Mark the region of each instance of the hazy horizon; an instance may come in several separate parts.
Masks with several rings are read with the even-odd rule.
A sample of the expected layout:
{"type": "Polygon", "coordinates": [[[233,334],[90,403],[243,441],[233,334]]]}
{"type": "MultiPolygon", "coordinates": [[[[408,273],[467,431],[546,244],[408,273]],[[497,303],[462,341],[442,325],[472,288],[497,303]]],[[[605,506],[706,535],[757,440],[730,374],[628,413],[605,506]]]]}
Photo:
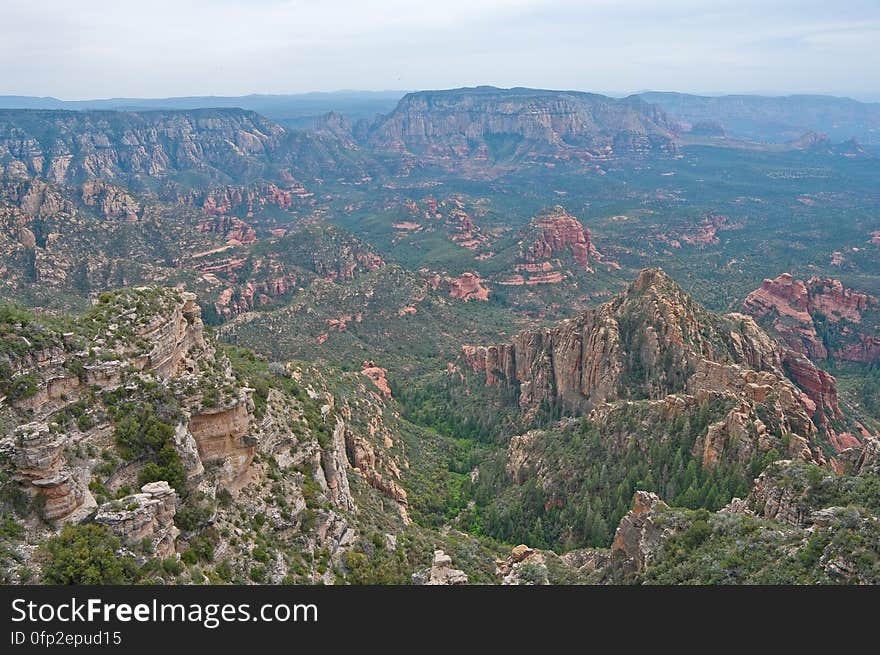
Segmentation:
{"type": "MultiPolygon", "coordinates": [[[[12,97],[52,99],[62,102],[98,102],[122,100],[158,101],[191,98],[232,98],[300,96],[376,94],[388,97],[398,95],[402,97],[407,94],[425,91],[437,91],[478,86],[498,86],[490,84],[481,84],[469,87],[457,86],[444,88],[400,89],[337,89],[326,91],[302,91],[265,93],[259,92],[246,92],[234,94],[198,94],[163,96],[120,96],[70,98],[52,94],[36,96],[32,95],[0,92],[0,97],[12,97]]],[[[545,86],[533,86],[524,88],[593,93],[618,98],[647,93],[674,93],[706,97],[741,96],[785,97],[801,95],[846,98],[865,103],[880,103],[880,93],[874,94],[835,93],[819,91],[789,93],[770,90],[750,90],[735,92],[713,91],[686,91],[675,89],[656,89],[648,88],[629,91],[614,91],[590,89],[555,89],[545,86]]],[[[497,87],[510,89],[514,87],[497,87]]]]}
{"type": "Polygon", "coordinates": [[[811,94],[843,96],[872,101],[880,100],[880,54],[880,4],[867,0],[846,0],[831,7],[815,0],[766,2],[721,0],[708,6],[695,0],[670,0],[661,6],[647,0],[619,3],[608,0],[449,0],[441,4],[414,3],[403,0],[338,0],[318,3],[313,0],[196,0],[186,3],[156,0],[147,6],[98,0],[78,2],[6,0],[0,23],[0,94],[59,98],[63,100],[302,94],[351,90],[440,89],[483,85],[580,90],[617,95],[651,88],[703,95],[742,94],[778,95],[811,94]]]}

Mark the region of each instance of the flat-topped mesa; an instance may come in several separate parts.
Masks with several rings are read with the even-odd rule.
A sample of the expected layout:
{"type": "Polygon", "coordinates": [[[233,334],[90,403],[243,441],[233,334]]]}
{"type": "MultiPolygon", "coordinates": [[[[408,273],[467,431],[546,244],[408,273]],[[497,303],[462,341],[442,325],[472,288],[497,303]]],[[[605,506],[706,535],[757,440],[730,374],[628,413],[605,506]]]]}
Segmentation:
{"type": "Polygon", "coordinates": [[[142,112],[100,111],[5,110],[0,116],[0,147],[9,157],[0,164],[0,173],[17,173],[68,185],[96,178],[132,182],[150,179],[167,179],[192,171],[217,180],[232,177],[257,177],[268,169],[267,155],[278,151],[287,133],[278,125],[253,112],[232,108],[142,112]]]}
{"type": "Polygon", "coordinates": [[[451,162],[467,159],[475,161],[530,159],[543,156],[555,159],[602,158],[617,152],[674,151],[677,127],[658,107],[630,99],[618,100],[598,95],[575,92],[479,87],[461,89],[412,93],[405,96],[394,111],[380,120],[371,130],[367,141],[375,148],[451,162]]]}
{"type": "Polygon", "coordinates": [[[796,279],[789,273],[784,273],[773,279],[765,279],[760,287],[748,295],[743,304],[744,310],[770,327],[790,348],[811,358],[822,360],[832,355],[835,359],[868,363],[880,360],[880,335],[875,326],[880,322],[880,303],[876,298],[845,287],[840,280],[829,278],[812,277],[806,282],[796,279]],[[830,341],[819,334],[820,322],[823,332],[830,332],[836,337],[830,341]]]}

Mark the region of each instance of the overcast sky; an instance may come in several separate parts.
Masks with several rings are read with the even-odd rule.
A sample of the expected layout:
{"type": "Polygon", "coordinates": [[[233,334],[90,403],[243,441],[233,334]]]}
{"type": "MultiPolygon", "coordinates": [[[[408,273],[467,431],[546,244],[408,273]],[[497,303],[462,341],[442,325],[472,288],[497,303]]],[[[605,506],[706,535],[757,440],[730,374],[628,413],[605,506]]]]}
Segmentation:
{"type": "Polygon", "coordinates": [[[651,89],[696,92],[820,92],[880,100],[880,0],[703,0],[435,0],[422,2],[387,0],[0,0],[0,94],[53,96],[65,99],[306,92],[345,89],[431,89],[485,84],[621,92],[651,89]]]}

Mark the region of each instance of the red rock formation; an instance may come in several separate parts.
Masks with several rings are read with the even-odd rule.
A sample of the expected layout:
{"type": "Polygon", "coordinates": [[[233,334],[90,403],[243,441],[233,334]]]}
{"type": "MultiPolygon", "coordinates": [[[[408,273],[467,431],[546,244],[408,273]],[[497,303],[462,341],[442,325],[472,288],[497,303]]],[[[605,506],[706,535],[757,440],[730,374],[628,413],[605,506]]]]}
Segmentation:
{"type": "Polygon", "coordinates": [[[371,380],[375,386],[379,389],[383,396],[387,398],[391,398],[392,393],[387,381],[386,375],[387,373],[386,369],[376,366],[374,362],[370,361],[364,361],[362,365],[362,369],[361,373],[371,380]]]}
{"type": "Polygon", "coordinates": [[[611,301],[551,327],[521,331],[507,343],[491,346],[464,346],[461,352],[463,363],[488,385],[506,388],[499,397],[515,394],[526,416],[533,416],[545,404],[574,413],[590,412],[591,419],[601,421],[631,393],[633,383],[655,404],[653,409],[662,413],[670,398],[678,397],[683,406],[696,407],[699,403],[723,397],[736,403],[723,420],[711,425],[695,446],[695,452],[702,452],[704,465],[711,468],[723,457],[745,463],[756,453],[770,450],[774,433],[788,434],[790,456],[811,461],[823,461],[816,442],[818,431],[812,417],[820,405],[823,419],[841,416],[833,378],[813,366],[807,358],[791,352],[793,373],[786,377],[782,360],[786,351],[761,330],[751,318],[738,313],[718,318],[697,305],[661,271],[648,269],[624,292],[611,301]],[[628,377],[635,366],[639,383],[628,377]],[[793,381],[801,383],[806,391],[800,391],[793,381]],[[759,404],[763,418],[757,421],[759,404]]]}
{"type": "Polygon", "coordinates": [[[470,300],[476,300],[487,301],[490,292],[488,288],[482,285],[485,281],[480,278],[478,274],[468,272],[456,277],[447,277],[446,281],[450,289],[449,294],[454,298],[462,300],[466,302],[470,300]]]}
{"type": "Polygon", "coordinates": [[[817,310],[827,317],[829,321],[836,322],[841,318],[857,323],[861,321],[861,312],[867,309],[871,298],[865,294],[855,292],[844,287],[840,281],[835,279],[823,279],[814,276],[807,284],[809,292],[809,308],[810,312],[817,310]]]}
{"type": "Polygon", "coordinates": [[[200,221],[196,227],[199,232],[204,233],[217,234],[223,236],[227,242],[236,245],[245,245],[257,242],[256,232],[253,227],[241,219],[231,216],[217,215],[200,221]]]}
{"type": "Polygon", "coordinates": [[[789,347],[814,359],[825,359],[830,355],[817,332],[814,317],[820,315],[832,328],[839,329],[844,342],[832,354],[835,358],[851,361],[868,362],[877,361],[880,356],[880,335],[855,333],[847,326],[841,328],[835,327],[843,320],[857,324],[862,323],[863,312],[876,312],[880,308],[875,298],[844,287],[839,280],[814,277],[805,283],[795,279],[788,273],[784,273],[773,280],[765,279],[761,287],[747,295],[743,305],[745,311],[759,319],[765,318],[772,319],[772,327],[779,334],[789,347]]]}
{"type": "Polygon", "coordinates": [[[247,282],[239,286],[225,288],[217,297],[214,306],[217,313],[227,319],[269,303],[274,299],[284,295],[294,288],[297,282],[295,274],[285,272],[281,269],[275,270],[273,269],[266,278],[256,282],[247,282]]]}
{"type": "Polygon", "coordinates": [[[531,227],[538,229],[538,237],[531,243],[522,243],[523,257],[527,262],[536,262],[549,259],[567,251],[570,252],[575,262],[585,271],[592,272],[589,256],[597,254],[592,244],[590,231],[560,206],[556,206],[551,210],[541,213],[532,220],[531,227]]]}
{"type": "Polygon", "coordinates": [[[819,417],[819,422],[826,422],[826,417],[837,418],[842,418],[843,414],[838,403],[835,378],[814,364],[802,354],[792,351],[787,351],[783,358],[783,364],[788,375],[807,395],[821,410],[819,417]]]}
{"type": "Polygon", "coordinates": [[[684,242],[691,245],[714,245],[719,243],[719,239],[716,234],[721,231],[739,228],[741,226],[729,224],[728,217],[718,214],[709,214],[704,217],[702,222],[694,231],[681,234],[680,239],[684,242]]]}
{"type": "Polygon", "coordinates": [[[291,177],[285,190],[274,184],[266,183],[253,187],[225,186],[202,192],[194,191],[184,194],[179,194],[178,201],[181,205],[199,207],[207,216],[222,215],[237,211],[249,216],[255,212],[266,207],[275,207],[285,210],[290,209],[295,198],[305,199],[313,195],[291,177]]]}

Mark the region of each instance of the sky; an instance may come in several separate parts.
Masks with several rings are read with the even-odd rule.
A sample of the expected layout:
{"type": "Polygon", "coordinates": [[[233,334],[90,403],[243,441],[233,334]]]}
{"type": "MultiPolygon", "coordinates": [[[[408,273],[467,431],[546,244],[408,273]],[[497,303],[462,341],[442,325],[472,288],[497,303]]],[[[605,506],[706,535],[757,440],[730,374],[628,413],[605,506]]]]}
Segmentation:
{"type": "Polygon", "coordinates": [[[880,101],[880,0],[706,0],[421,0],[75,0],[1,0],[0,5],[0,94],[50,96],[67,100],[118,97],[272,94],[348,89],[385,90],[441,89],[485,84],[579,90],[619,94],[647,90],[669,90],[697,93],[824,93],[880,101]]]}

